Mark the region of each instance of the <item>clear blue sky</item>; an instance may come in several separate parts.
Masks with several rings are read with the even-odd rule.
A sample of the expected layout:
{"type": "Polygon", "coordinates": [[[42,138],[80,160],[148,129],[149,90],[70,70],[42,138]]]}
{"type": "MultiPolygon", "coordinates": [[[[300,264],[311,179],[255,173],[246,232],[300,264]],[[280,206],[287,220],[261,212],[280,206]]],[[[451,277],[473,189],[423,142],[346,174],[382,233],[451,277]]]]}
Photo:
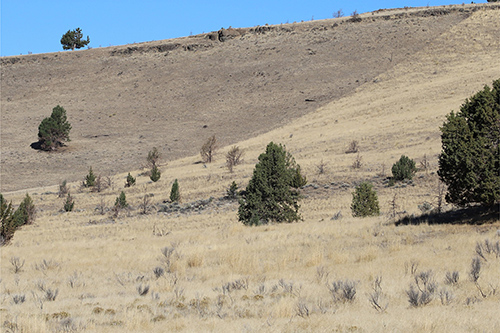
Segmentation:
{"type": "Polygon", "coordinates": [[[277,24],[304,20],[332,18],[332,14],[341,8],[347,17],[355,10],[361,13],[386,8],[433,6],[464,3],[463,1],[443,0],[381,0],[377,1],[361,0],[344,1],[334,0],[314,0],[306,1],[284,0],[244,1],[232,0],[163,1],[157,0],[86,0],[82,1],[60,0],[0,0],[1,19],[0,56],[6,56],[33,53],[41,53],[62,51],[60,40],[65,32],[81,27],[84,37],[90,36],[90,47],[94,48],[187,36],[229,27],[248,27],[267,24],[277,24]]]}

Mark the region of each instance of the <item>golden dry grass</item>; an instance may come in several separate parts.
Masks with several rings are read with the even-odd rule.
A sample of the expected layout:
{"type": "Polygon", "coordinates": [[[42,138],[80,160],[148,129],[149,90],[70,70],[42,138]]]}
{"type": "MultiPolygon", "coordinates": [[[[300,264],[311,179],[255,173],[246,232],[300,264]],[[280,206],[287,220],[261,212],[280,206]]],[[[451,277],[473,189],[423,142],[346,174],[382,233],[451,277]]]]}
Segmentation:
{"type": "Polygon", "coordinates": [[[437,185],[437,155],[440,150],[439,127],[451,109],[457,110],[465,98],[500,76],[498,57],[500,53],[500,11],[490,10],[477,12],[396,67],[357,89],[355,94],[339,99],[288,125],[237,144],[246,151],[245,162],[231,174],[225,169],[222,154],[230,148],[224,148],[215,162],[203,167],[195,156],[174,161],[162,166],[162,179],[154,184],[146,176],[137,176],[137,186],[124,190],[133,209],[112,220],[109,213],[101,216],[95,209],[102,199],[109,208],[123,188],[126,174],[113,175],[114,186],[100,193],[90,193],[76,183],[70,184],[77,212],[61,213],[62,199],[56,198],[56,186],[9,193],[5,197],[17,204],[28,191],[39,210],[35,224],[18,230],[11,244],[2,248],[1,258],[0,311],[2,315],[2,331],[43,332],[71,330],[95,332],[233,331],[296,332],[337,331],[492,332],[500,330],[498,307],[500,300],[500,260],[493,254],[485,254],[478,283],[486,298],[468,277],[477,242],[500,241],[500,223],[496,221],[481,225],[440,225],[396,226],[388,216],[391,200],[396,194],[399,211],[417,215],[424,200],[434,204],[437,185]],[[140,215],[137,208],[144,194],[153,194],[152,203],[158,206],[167,199],[173,179],[178,179],[183,203],[222,195],[233,180],[245,187],[258,157],[270,140],[285,144],[317,189],[308,186],[301,201],[303,222],[247,228],[237,221],[237,203],[212,204],[201,212],[140,215]],[[426,154],[430,162],[430,170],[417,174],[412,186],[385,188],[379,175],[384,164],[386,174],[402,153],[419,162],[426,154]],[[365,179],[374,181],[383,215],[371,218],[352,218],[350,212],[352,184],[365,179]],[[432,271],[439,290],[429,305],[415,308],[410,306],[406,292],[414,281],[412,266],[419,272],[432,271]],[[353,280],[358,288],[354,302],[340,302],[333,299],[327,286],[338,280],[353,280]],[[387,304],[387,310],[380,313],[371,306],[369,299],[376,277],[382,277],[381,305],[387,304]],[[359,141],[363,166],[358,171],[351,168],[355,155],[344,153],[352,139],[359,141]],[[458,270],[460,279],[457,285],[445,285],[445,273],[458,270]],[[20,272],[14,273],[10,261],[14,256],[25,262],[20,272]],[[439,292],[453,295],[450,304],[441,304],[439,292]],[[55,301],[43,299],[48,290],[59,290],[55,301]],[[154,267],[161,267],[167,272],[158,279],[153,272],[154,267]],[[326,172],[318,176],[317,167],[322,160],[326,165],[326,172]],[[15,304],[14,295],[25,295],[25,303],[15,304]],[[168,259],[161,252],[166,246],[174,250],[168,259]],[[140,296],[138,290],[147,286],[151,289],[146,296],[140,296]],[[337,220],[331,219],[339,210],[343,217],[337,220]]]}

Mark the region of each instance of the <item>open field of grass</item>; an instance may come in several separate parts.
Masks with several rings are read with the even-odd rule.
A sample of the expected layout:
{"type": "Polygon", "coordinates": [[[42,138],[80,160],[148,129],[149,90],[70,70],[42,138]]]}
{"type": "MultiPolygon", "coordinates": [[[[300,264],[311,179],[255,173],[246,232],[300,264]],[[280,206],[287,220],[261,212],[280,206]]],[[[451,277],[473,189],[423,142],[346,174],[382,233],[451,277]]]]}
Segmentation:
{"type": "Polygon", "coordinates": [[[68,184],[75,201],[75,212],[62,213],[63,199],[57,197],[57,185],[4,193],[16,206],[28,192],[38,209],[36,222],[17,231],[11,243],[1,249],[0,307],[2,331],[27,332],[79,331],[98,332],[163,332],[167,331],[260,332],[405,331],[420,332],[500,332],[500,258],[494,247],[500,240],[500,221],[494,217],[482,224],[428,224],[395,226],[395,218],[391,217],[391,200],[396,203],[396,217],[422,213],[418,207],[426,201],[435,206],[438,191],[437,158],[440,151],[440,127],[449,111],[458,109],[465,99],[500,77],[500,9],[477,11],[386,71],[356,88],[352,94],[339,98],[283,126],[237,143],[245,151],[244,162],[229,174],[223,156],[231,147],[222,147],[214,162],[205,166],[199,162],[199,156],[190,156],[162,163],[162,178],[153,184],[138,166],[131,174],[137,177],[137,185],[123,189],[127,172],[110,176],[113,185],[99,193],[82,188],[80,181],[68,184]],[[237,202],[222,198],[233,180],[243,189],[249,181],[258,156],[270,141],[285,144],[307,176],[309,184],[302,190],[301,222],[248,228],[237,221],[237,202]],[[364,180],[371,181],[377,191],[381,208],[380,217],[352,218],[350,208],[354,186],[364,180]],[[402,153],[414,159],[418,164],[426,158],[430,164],[427,170],[418,172],[412,182],[388,187],[385,178],[402,153]],[[179,180],[182,212],[157,212],[168,198],[173,179],[179,180]],[[114,218],[109,210],[122,189],[131,207],[114,218]],[[433,289],[428,304],[414,307],[409,303],[411,291],[427,291],[433,289]],[[472,261],[482,254],[477,282],[470,279],[472,261]],[[150,200],[150,213],[141,215],[139,206],[146,194],[150,200]],[[353,139],[359,142],[359,154],[345,154],[353,139]],[[352,164],[359,155],[361,167],[353,170],[352,164]],[[317,171],[322,163],[324,172],[317,171]],[[459,277],[452,281],[453,272],[459,277]]]}

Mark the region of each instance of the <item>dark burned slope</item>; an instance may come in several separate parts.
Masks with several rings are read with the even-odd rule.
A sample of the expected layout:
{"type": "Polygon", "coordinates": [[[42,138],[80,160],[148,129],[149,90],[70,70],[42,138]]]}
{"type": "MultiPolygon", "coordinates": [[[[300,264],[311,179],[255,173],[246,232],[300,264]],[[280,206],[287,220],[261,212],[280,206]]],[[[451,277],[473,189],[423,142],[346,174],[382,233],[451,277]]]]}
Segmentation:
{"type": "Polygon", "coordinates": [[[224,146],[280,126],[354,90],[358,86],[375,78],[410,55],[425,48],[426,44],[468,16],[467,10],[435,9],[402,13],[391,11],[363,15],[362,22],[351,22],[348,18],[277,26],[230,30],[179,39],[81,51],[1,58],[1,105],[1,192],[59,183],[63,178],[72,181],[80,179],[87,173],[89,167],[102,174],[130,171],[139,167],[152,147],[157,146],[167,160],[198,153],[200,146],[210,135],[215,134],[224,146]],[[69,146],[61,152],[47,153],[33,150],[29,147],[36,139],[38,125],[58,103],[65,108],[73,128],[69,146]]]}

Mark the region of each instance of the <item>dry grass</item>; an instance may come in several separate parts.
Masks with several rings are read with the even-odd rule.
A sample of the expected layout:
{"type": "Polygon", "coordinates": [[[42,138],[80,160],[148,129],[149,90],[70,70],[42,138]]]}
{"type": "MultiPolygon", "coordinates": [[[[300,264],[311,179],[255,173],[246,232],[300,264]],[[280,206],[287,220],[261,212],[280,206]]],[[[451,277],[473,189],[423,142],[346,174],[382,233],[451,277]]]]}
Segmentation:
{"type": "MultiPolygon", "coordinates": [[[[371,82],[359,87],[354,95],[339,99],[288,125],[237,144],[246,151],[244,163],[229,174],[222,159],[208,165],[196,164],[198,156],[179,159],[161,167],[162,177],[156,184],[136,170],[137,185],[123,189],[127,173],[113,175],[114,187],[93,194],[76,183],[68,184],[75,201],[75,212],[61,213],[63,199],[57,197],[57,186],[28,190],[39,210],[36,224],[17,230],[11,245],[2,248],[1,258],[0,309],[2,316],[2,331],[15,330],[26,332],[75,331],[117,332],[130,331],[269,331],[391,331],[442,332],[499,331],[500,325],[498,316],[500,259],[493,254],[484,255],[478,283],[486,298],[468,277],[477,242],[500,241],[500,222],[494,221],[481,225],[441,225],[395,226],[389,216],[390,202],[396,193],[400,212],[419,214],[418,206],[425,201],[435,204],[437,191],[437,155],[440,149],[439,128],[450,109],[457,110],[465,98],[500,76],[497,60],[500,47],[500,14],[498,10],[478,11],[420,51],[371,82]],[[202,199],[222,197],[233,179],[243,188],[248,181],[258,156],[270,140],[285,144],[314,185],[304,189],[301,212],[304,222],[248,228],[237,221],[237,203],[215,200],[202,212],[139,214],[138,207],[145,193],[152,194],[151,201],[158,208],[167,197],[173,180],[178,179],[184,204],[202,199]],[[417,173],[412,185],[387,188],[378,175],[385,163],[387,173],[402,153],[418,161],[426,156],[430,163],[429,170],[417,173]],[[378,193],[382,216],[355,220],[350,213],[353,184],[366,179],[372,180],[378,193]],[[415,273],[431,271],[438,288],[431,302],[427,306],[411,307],[406,292],[415,281],[415,273]],[[122,189],[132,209],[113,219],[110,212],[102,216],[95,209],[103,199],[109,208],[122,189]],[[332,282],[351,280],[356,284],[356,296],[352,302],[344,302],[331,296],[332,282]],[[351,167],[353,156],[344,152],[352,140],[359,141],[363,166],[355,171],[351,167]],[[377,278],[382,276],[380,298],[387,307],[384,312],[375,310],[369,300],[377,278]],[[446,272],[458,271],[460,278],[457,285],[445,285],[446,272]],[[12,271],[11,257],[18,257],[26,263],[17,274],[12,271]],[[328,165],[327,172],[317,175],[317,165],[322,161],[328,165]],[[46,299],[48,289],[59,292],[53,302],[46,299]],[[450,303],[440,301],[439,292],[452,296],[450,303]],[[158,278],[153,270],[160,266],[166,272],[158,278]],[[138,287],[150,289],[146,296],[139,295],[138,287]],[[20,296],[25,294],[25,302],[14,303],[20,296]],[[330,219],[340,211],[342,218],[330,219]]],[[[26,191],[6,193],[7,199],[19,204],[26,191]]],[[[224,147],[219,154],[224,154],[231,147],[224,147]]]]}

